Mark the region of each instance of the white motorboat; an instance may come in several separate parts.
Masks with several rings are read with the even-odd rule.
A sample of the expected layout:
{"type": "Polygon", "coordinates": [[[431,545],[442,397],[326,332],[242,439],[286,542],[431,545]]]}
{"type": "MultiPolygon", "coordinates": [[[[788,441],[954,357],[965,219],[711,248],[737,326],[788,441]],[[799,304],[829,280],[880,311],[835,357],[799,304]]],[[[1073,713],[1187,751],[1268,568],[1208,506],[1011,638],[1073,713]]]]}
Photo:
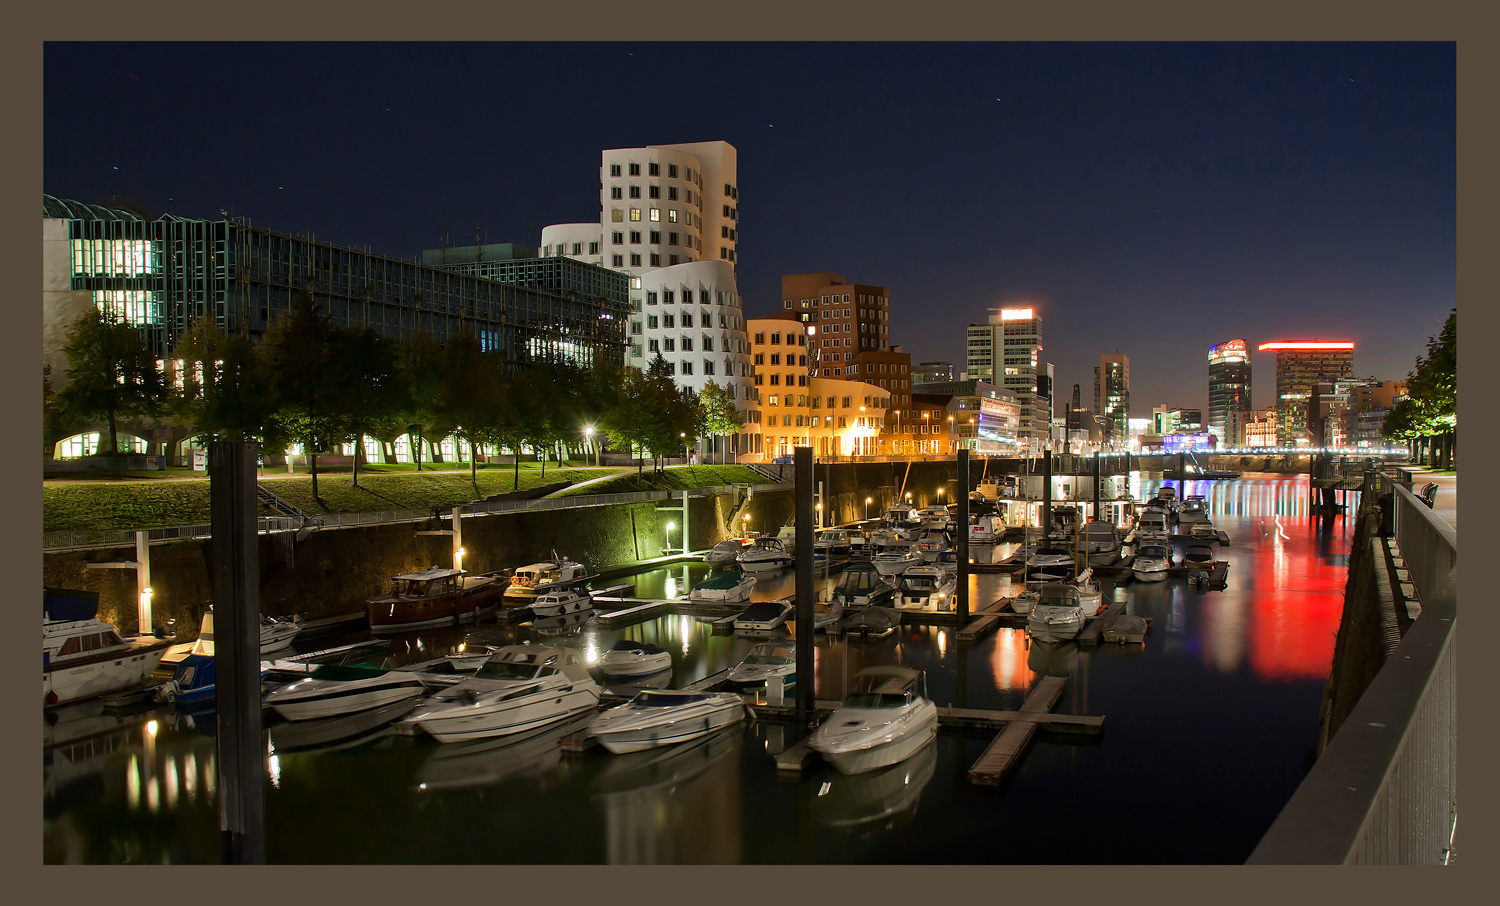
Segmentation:
{"type": "Polygon", "coordinates": [[[43,660],[43,694],[46,707],[115,692],[144,682],[158,667],[172,641],[151,637],[122,637],[113,625],[97,619],[98,599],[97,593],[59,589],[44,589],[43,660]]]}
{"type": "Polygon", "coordinates": [[[1087,616],[1096,613],[1103,602],[1102,588],[1098,580],[1093,578],[1091,569],[1087,569],[1072,581],[1068,583],[1079,591],[1080,601],[1087,616]]]}
{"type": "Polygon", "coordinates": [[[777,538],[763,537],[756,539],[753,545],[740,553],[737,561],[743,571],[754,571],[779,570],[792,564],[793,558],[781,540],[777,538]]]}
{"type": "Polygon", "coordinates": [[[1135,535],[1137,546],[1154,540],[1163,540],[1169,538],[1169,531],[1168,517],[1166,511],[1158,507],[1147,507],[1141,511],[1137,519],[1135,535]]]}
{"type": "Polygon", "coordinates": [[[920,512],[924,528],[937,531],[946,531],[952,523],[950,512],[946,506],[940,505],[925,507],[920,512]]]}
{"type": "Polygon", "coordinates": [[[935,562],[939,553],[950,548],[950,543],[944,532],[927,532],[912,546],[912,550],[918,552],[927,563],[935,562]]]}
{"type": "Polygon", "coordinates": [[[870,535],[870,541],[873,556],[892,551],[904,551],[909,549],[914,540],[897,530],[887,528],[876,531],[870,535]]]}
{"type": "Polygon", "coordinates": [[[456,651],[445,656],[446,660],[459,672],[471,672],[476,670],[494,654],[499,651],[499,647],[477,643],[472,643],[467,639],[461,643],[456,651]]]}
{"type": "Polygon", "coordinates": [[[1010,601],[1011,609],[1016,613],[1022,615],[1029,615],[1038,601],[1039,595],[1035,587],[1028,586],[1012,597],[1010,601]]]}
{"type": "Polygon", "coordinates": [[[1189,583],[1206,582],[1213,569],[1215,562],[1213,549],[1205,545],[1191,545],[1183,552],[1182,563],[1188,570],[1189,583]]]}
{"type": "Polygon", "coordinates": [[[1004,529],[996,525],[996,516],[977,516],[971,523],[969,530],[969,542],[975,544],[987,544],[996,543],[1003,534],[1004,529]]]}
{"type": "Polygon", "coordinates": [[[657,673],[672,668],[671,654],[668,650],[657,645],[622,639],[616,641],[600,658],[596,668],[607,682],[632,679],[657,673]]]}
{"type": "Polygon", "coordinates": [[[843,529],[825,529],[818,536],[814,543],[814,559],[818,562],[830,562],[834,563],[848,561],[850,554],[850,539],[849,532],[843,529]]]}
{"type": "Polygon", "coordinates": [[[782,600],[755,602],[736,617],[732,624],[735,631],[769,631],[781,626],[792,615],[793,607],[790,601],[782,600]]]}
{"type": "Polygon", "coordinates": [[[748,539],[733,538],[718,543],[704,555],[703,561],[712,567],[723,567],[732,565],[736,562],[738,555],[750,544],[748,539]]]}
{"type": "Polygon", "coordinates": [[[1182,501],[1177,514],[1179,523],[1189,523],[1209,520],[1207,500],[1201,495],[1189,495],[1182,501]]]}
{"type": "Polygon", "coordinates": [[[797,681],[795,647],[788,642],[763,642],[753,647],[744,659],[729,672],[727,679],[738,693],[765,691],[772,679],[778,679],[784,688],[791,686],[797,681]]]}
{"type": "Polygon", "coordinates": [[[952,597],[957,585],[957,574],[934,565],[924,565],[908,569],[901,577],[896,588],[895,607],[902,610],[933,612],[950,610],[955,606],[952,597]]]}
{"type": "Polygon", "coordinates": [[[514,571],[503,594],[502,603],[508,607],[528,606],[537,596],[566,589],[582,589],[593,576],[584,564],[561,557],[553,550],[553,559],[519,567],[514,571]]]}
{"type": "Polygon", "coordinates": [[[748,601],[757,581],[756,577],[739,571],[727,570],[712,573],[709,577],[692,589],[689,598],[692,603],[705,604],[720,604],[739,603],[748,601]]]}
{"type": "Polygon", "coordinates": [[[864,668],[853,679],[850,689],[839,708],[809,737],[809,746],[820,753],[841,774],[860,774],[903,761],[934,741],[937,728],[937,707],[926,697],[925,674],[917,669],[901,665],[864,668]]]}
{"type": "Polygon", "coordinates": [[[998,479],[993,477],[987,477],[982,479],[974,491],[989,501],[997,501],[1002,495],[1003,487],[998,479]]]}
{"type": "Polygon", "coordinates": [[[1138,581],[1164,581],[1168,576],[1168,571],[1171,565],[1171,551],[1164,544],[1148,543],[1140,546],[1132,560],[1131,567],[1134,578],[1138,581]]]}
{"type": "Polygon", "coordinates": [[[600,692],[578,651],[550,646],[520,645],[504,647],[486,662],[474,676],[433,694],[406,720],[443,743],[525,732],[595,708],[600,692]]]}
{"type": "Polygon", "coordinates": [[[839,629],[847,635],[874,638],[882,638],[894,632],[901,620],[901,612],[893,607],[870,607],[846,609],[845,613],[839,624],[839,629]]]}
{"type": "Polygon", "coordinates": [[[1027,568],[1032,571],[1043,570],[1054,572],[1066,572],[1071,570],[1074,564],[1074,557],[1072,552],[1059,546],[1049,546],[1038,547],[1026,563],[1027,568]]]}
{"type": "Polygon", "coordinates": [[[847,608],[890,604],[894,595],[894,588],[884,581],[878,569],[872,563],[852,563],[843,573],[832,594],[832,601],[847,608]]]}
{"type": "Polygon", "coordinates": [[[876,552],[871,537],[862,532],[854,532],[850,534],[849,549],[849,559],[855,561],[869,562],[876,552]]]}
{"type": "Polygon", "coordinates": [[[744,701],[734,693],[689,692],[670,690],[641,690],[630,702],[605,711],[594,719],[589,732],[611,753],[620,754],[680,743],[705,736],[744,720],[746,712],[744,701]]]}
{"type": "Polygon", "coordinates": [[[293,638],[299,634],[302,626],[293,619],[272,617],[262,614],[260,624],[260,650],[262,655],[281,650],[289,646],[293,638]]]}
{"type": "Polygon", "coordinates": [[[1192,523],[1189,532],[1191,538],[1195,540],[1210,541],[1217,541],[1218,537],[1217,528],[1206,518],[1192,523]]]}
{"type": "Polygon", "coordinates": [[[583,591],[571,588],[565,588],[548,592],[532,599],[531,611],[538,618],[559,617],[592,609],[592,599],[583,591]]]}
{"type": "Polygon", "coordinates": [[[393,670],[371,665],[323,665],[316,668],[307,676],[271,692],[264,697],[264,704],[288,720],[303,720],[333,717],[385,706],[401,701],[418,699],[426,690],[420,677],[412,671],[393,670]]]}
{"type": "Polygon", "coordinates": [[[879,574],[887,578],[899,576],[914,566],[922,565],[926,562],[920,553],[909,548],[904,549],[894,549],[877,554],[872,562],[879,574]]]}
{"type": "Polygon", "coordinates": [[[920,527],[922,518],[918,510],[906,505],[894,505],[887,508],[883,521],[892,529],[907,530],[920,527]]]}
{"type": "Polygon", "coordinates": [[[1083,627],[1086,617],[1079,590],[1071,585],[1060,583],[1044,583],[1037,588],[1039,599],[1027,617],[1027,630],[1033,639],[1044,641],[1060,641],[1075,638],[1083,627]]]}
{"type": "Polygon", "coordinates": [[[1121,554],[1121,540],[1115,526],[1107,522],[1090,522],[1085,525],[1081,542],[1087,552],[1087,567],[1110,566],[1117,562],[1121,554]]]}

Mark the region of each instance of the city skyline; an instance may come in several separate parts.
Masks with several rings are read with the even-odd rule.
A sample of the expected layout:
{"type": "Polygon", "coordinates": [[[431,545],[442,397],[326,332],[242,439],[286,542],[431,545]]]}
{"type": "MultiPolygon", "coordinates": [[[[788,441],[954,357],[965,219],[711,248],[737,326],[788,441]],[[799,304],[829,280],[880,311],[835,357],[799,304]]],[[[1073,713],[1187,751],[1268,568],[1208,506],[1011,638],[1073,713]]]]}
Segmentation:
{"type": "MultiPolygon", "coordinates": [[[[777,312],[782,274],[839,271],[891,289],[891,338],[919,361],[962,361],[964,328],[1000,306],[1033,305],[1050,326],[1042,359],[1055,364],[1057,385],[1090,384],[1098,355],[1118,351],[1133,358],[1132,409],[1168,405],[1207,409],[1207,348],[1223,340],[1354,340],[1356,375],[1401,380],[1456,300],[1454,48],[1451,44],[797,44],[715,44],[715,57],[733,76],[729,100],[714,101],[714,85],[684,83],[669,104],[569,104],[617,78],[655,79],[675,44],[523,45],[49,44],[45,52],[45,192],[92,203],[107,194],[136,195],[161,214],[246,216],[257,225],[412,258],[443,243],[516,242],[539,246],[542,226],[598,211],[598,189],[577,174],[598,168],[600,150],[667,142],[727,141],[738,149],[750,223],[737,269],[747,319],[777,312]],[[524,75],[546,101],[518,118],[476,116],[426,102],[461,84],[509,84],[524,75]],[[213,159],[209,168],[183,168],[187,159],[213,159]]],[[[1273,403],[1268,372],[1256,369],[1253,406],[1273,403]]]]}

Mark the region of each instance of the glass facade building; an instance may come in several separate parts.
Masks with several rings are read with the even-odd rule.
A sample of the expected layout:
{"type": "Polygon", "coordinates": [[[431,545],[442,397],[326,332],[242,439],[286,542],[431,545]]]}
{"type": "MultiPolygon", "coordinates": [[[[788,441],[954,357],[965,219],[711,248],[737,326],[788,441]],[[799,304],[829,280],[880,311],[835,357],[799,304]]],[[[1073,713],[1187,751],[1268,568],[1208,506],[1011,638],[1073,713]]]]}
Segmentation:
{"type": "Polygon", "coordinates": [[[1309,414],[1309,404],[1317,383],[1353,379],[1352,359],[1354,344],[1350,342],[1312,342],[1272,342],[1258,345],[1260,351],[1274,351],[1276,358],[1276,389],[1277,443],[1284,448],[1312,442],[1309,414]]]}
{"type": "Polygon", "coordinates": [[[338,329],[367,327],[392,340],[403,340],[421,329],[443,344],[465,329],[513,365],[546,358],[587,366],[597,355],[623,365],[624,326],[629,307],[623,276],[579,262],[510,262],[509,276],[528,277],[526,286],[505,282],[501,278],[432,266],[261,228],[239,221],[202,221],[167,214],[153,221],[128,211],[109,209],[43,196],[43,217],[66,221],[70,258],[70,290],[92,293],[95,304],[139,327],[157,355],[166,359],[178,339],[200,318],[211,317],[227,332],[243,331],[257,341],[304,290],[338,329]]]}
{"type": "Polygon", "coordinates": [[[1094,368],[1093,412],[1103,423],[1105,442],[1124,443],[1129,437],[1130,399],[1130,381],[1129,358],[1123,354],[1100,354],[1100,364],[1094,368]]]}
{"type": "Polygon", "coordinates": [[[1245,430],[1251,416],[1251,359],[1248,346],[1243,339],[1233,339],[1212,346],[1208,353],[1208,394],[1209,404],[1208,427],[1227,447],[1235,448],[1243,446],[1245,430]]]}

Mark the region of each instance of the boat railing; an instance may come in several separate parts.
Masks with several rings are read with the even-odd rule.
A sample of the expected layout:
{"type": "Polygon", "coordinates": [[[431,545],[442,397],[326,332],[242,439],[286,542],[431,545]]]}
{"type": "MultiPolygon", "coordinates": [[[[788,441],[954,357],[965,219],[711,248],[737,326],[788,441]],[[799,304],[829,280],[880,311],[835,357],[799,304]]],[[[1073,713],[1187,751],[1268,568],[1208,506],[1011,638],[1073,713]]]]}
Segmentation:
{"type": "Polygon", "coordinates": [[[1456,823],[1457,551],[1456,531],[1392,477],[1373,473],[1391,487],[1395,537],[1422,609],[1252,854],[1249,864],[1443,864],[1449,860],[1456,823]]]}

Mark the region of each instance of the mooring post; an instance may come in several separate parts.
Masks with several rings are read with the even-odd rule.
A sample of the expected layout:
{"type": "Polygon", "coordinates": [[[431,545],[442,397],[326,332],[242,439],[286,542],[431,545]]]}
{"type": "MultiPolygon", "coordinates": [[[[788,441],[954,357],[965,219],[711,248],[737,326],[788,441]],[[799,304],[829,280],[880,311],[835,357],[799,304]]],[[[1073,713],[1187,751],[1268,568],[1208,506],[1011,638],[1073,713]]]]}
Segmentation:
{"type": "Polygon", "coordinates": [[[1178,492],[1177,496],[1179,501],[1185,499],[1185,480],[1186,476],[1185,467],[1185,453],[1179,450],[1178,457],[1178,492]]]}
{"type": "Polygon", "coordinates": [[[218,799],[223,864],[265,864],[265,853],[260,672],[258,539],[256,532],[256,444],[216,441],[210,447],[209,459],[214,607],[218,799]]]}
{"type": "Polygon", "coordinates": [[[795,539],[795,603],[796,655],[798,681],[796,695],[798,718],[804,725],[811,719],[815,707],[813,625],[815,596],[814,585],[814,506],[813,501],[814,479],[813,449],[809,446],[794,447],[795,539]]]}
{"type": "Polygon", "coordinates": [[[1100,452],[1096,450],[1093,460],[1093,521],[1103,521],[1100,514],[1102,494],[1100,452]]]}
{"type": "Polygon", "coordinates": [[[958,493],[958,533],[957,546],[958,556],[957,585],[955,589],[957,610],[960,622],[960,627],[967,624],[969,617],[969,602],[968,595],[970,570],[969,563],[969,539],[970,503],[969,497],[970,471],[970,452],[966,447],[957,451],[958,493]]]}
{"type": "Polygon", "coordinates": [[[1043,539],[1051,531],[1052,508],[1052,455],[1050,449],[1043,451],[1043,505],[1040,519],[1043,539]]]}
{"type": "Polygon", "coordinates": [[[138,634],[149,635],[153,633],[152,620],[152,601],[153,591],[151,587],[148,532],[139,530],[135,534],[138,605],[138,634]]]}
{"type": "Polygon", "coordinates": [[[462,541],[462,535],[461,506],[454,506],[451,511],[452,533],[453,568],[462,570],[462,563],[465,553],[462,541]]]}

